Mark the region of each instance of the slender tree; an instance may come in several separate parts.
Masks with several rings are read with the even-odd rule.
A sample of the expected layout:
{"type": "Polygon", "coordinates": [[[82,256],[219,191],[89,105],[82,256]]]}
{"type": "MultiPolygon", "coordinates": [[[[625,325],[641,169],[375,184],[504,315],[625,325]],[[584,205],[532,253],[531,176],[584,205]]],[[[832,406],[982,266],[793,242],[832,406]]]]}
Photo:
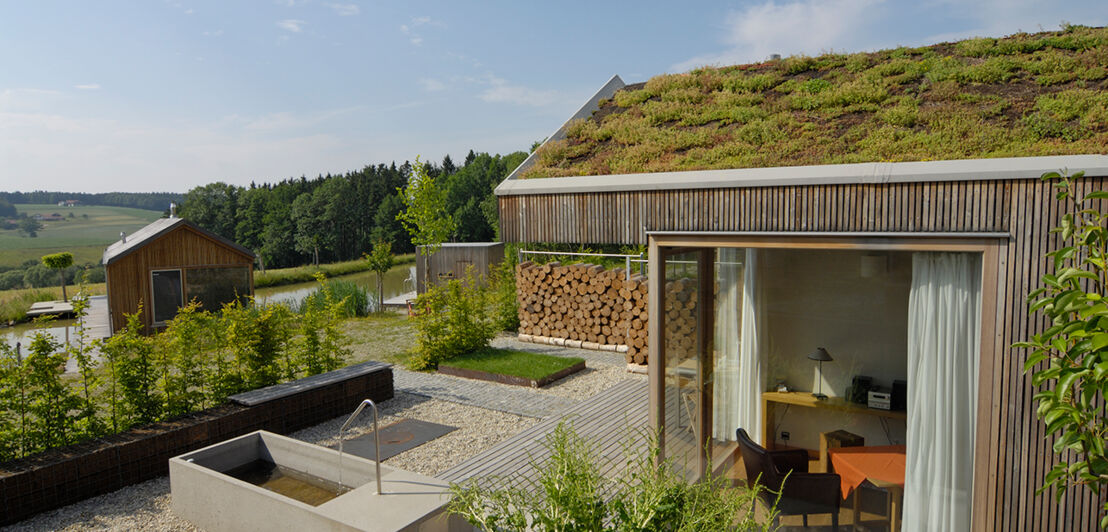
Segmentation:
{"type": "Polygon", "coordinates": [[[364,255],[370,270],[376,273],[377,297],[377,312],[383,311],[383,287],[384,275],[393,266],[394,260],[391,250],[391,242],[381,241],[377,241],[374,245],[372,253],[364,255]]]}
{"type": "MultiPolygon", "coordinates": [[[[400,190],[405,209],[397,217],[412,237],[412,243],[416,246],[424,246],[423,253],[426,258],[438,251],[442,243],[448,239],[454,230],[455,221],[446,207],[446,192],[429,173],[425,165],[417,157],[406,187],[400,190]]],[[[425,287],[430,285],[429,269],[425,268],[425,287]]]]}
{"type": "Polygon", "coordinates": [[[73,265],[73,255],[69,252],[63,252],[59,253],[41,256],[41,261],[47,267],[56,270],[59,276],[62,289],[62,295],[63,299],[68,300],[66,292],[65,269],[73,265]]]}

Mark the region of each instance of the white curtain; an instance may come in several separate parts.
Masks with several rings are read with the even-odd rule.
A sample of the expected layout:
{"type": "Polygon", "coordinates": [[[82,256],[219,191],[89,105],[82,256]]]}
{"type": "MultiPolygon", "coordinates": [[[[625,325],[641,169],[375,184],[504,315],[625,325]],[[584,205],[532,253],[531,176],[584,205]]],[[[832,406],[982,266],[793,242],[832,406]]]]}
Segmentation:
{"type": "Polygon", "coordinates": [[[981,264],[979,255],[966,253],[914,253],[908,318],[908,407],[906,471],[903,522],[903,531],[961,531],[970,529],[980,333],[981,299],[981,264]]]}
{"type": "Polygon", "coordinates": [[[745,428],[755,441],[761,441],[761,422],[762,364],[758,349],[757,326],[756,251],[751,249],[720,248],[719,253],[718,278],[719,292],[716,313],[713,412],[713,437],[719,440],[734,441],[736,428],[745,428]]]}

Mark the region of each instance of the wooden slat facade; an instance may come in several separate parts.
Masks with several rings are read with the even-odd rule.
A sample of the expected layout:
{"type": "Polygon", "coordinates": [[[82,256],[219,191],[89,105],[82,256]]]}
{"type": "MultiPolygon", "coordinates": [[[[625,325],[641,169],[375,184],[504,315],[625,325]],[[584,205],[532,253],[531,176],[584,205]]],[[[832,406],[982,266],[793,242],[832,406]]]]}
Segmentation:
{"type": "MultiPolygon", "coordinates": [[[[1026,353],[1005,347],[1045,328],[1042,318],[1027,315],[1026,294],[1036,286],[1047,265],[1044,254],[1058,245],[1057,237],[1048,233],[1058,223],[1061,208],[1049,184],[1035,179],[912,183],[848,184],[526,195],[505,195],[498,197],[502,240],[506,242],[537,242],[647,244],[647,231],[878,233],[1005,233],[1011,236],[1000,244],[996,290],[996,355],[992,361],[993,411],[1000,412],[991,424],[986,505],[975,509],[988,530],[1011,532],[1033,531],[1097,531],[1096,517],[1108,494],[1097,496],[1085,489],[1071,489],[1058,504],[1050,494],[1034,495],[1054,461],[1051,439],[1046,437],[1043,424],[1035,417],[1034,389],[1021,367],[1026,353]]],[[[1078,181],[1081,193],[1108,188],[1105,175],[1078,181]]]]}
{"type": "Polygon", "coordinates": [[[151,270],[238,266],[249,268],[251,295],[253,295],[253,258],[187,225],[183,224],[145,244],[106,266],[106,273],[111,329],[113,333],[121,329],[126,323],[126,314],[134,314],[142,303],[144,323],[148,329],[153,322],[151,304],[151,270]]]}

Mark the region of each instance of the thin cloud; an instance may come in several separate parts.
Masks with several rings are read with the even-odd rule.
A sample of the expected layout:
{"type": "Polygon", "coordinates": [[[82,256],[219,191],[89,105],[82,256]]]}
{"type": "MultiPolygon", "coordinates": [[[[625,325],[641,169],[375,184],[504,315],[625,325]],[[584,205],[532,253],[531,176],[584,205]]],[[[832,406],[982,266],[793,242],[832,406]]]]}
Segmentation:
{"type": "Polygon", "coordinates": [[[730,12],[723,23],[722,50],[697,56],[673,65],[672,70],[682,71],[701,66],[738,64],[763,61],[772,54],[791,55],[802,54],[813,55],[835,50],[863,51],[890,48],[903,45],[914,46],[981,36],[1004,36],[1020,31],[1031,32],[1054,29],[1067,20],[1095,26],[1108,24],[1107,16],[1090,17],[1088,2],[1046,3],[1036,0],[983,0],[972,2],[961,0],[924,0],[912,16],[885,0],[770,0],[730,12]],[[912,20],[904,18],[923,14],[945,20],[943,33],[910,36],[911,32],[889,33],[888,28],[911,26],[912,20]]]}
{"type": "Polygon", "coordinates": [[[88,84],[78,84],[73,87],[80,90],[97,90],[101,88],[100,84],[94,83],[90,83],[88,84]]]}
{"type": "Polygon", "coordinates": [[[306,23],[305,21],[296,19],[286,19],[277,22],[276,26],[284,30],[295,33],[300,33],[304,29],[302,28],[306,23]]]}
{"type": "Polygon", "coordinates": [[[360,9],[358,5],[354,4],[342,4],[333,3],[327,4],[338,16],[352,16],[360,14],[360,9]]]}
{"type": "Polygon", "coordinates": [[[480,98],[484,101],[490,103],[507,103],[515,105],[539,107],[544,107],[561,103],[561,99],[557,91],[536,89],[519,85],[509,84],[506,80],[492,76],[488,76],[489,87],[480,93],[480,98]]]}
{"type": "Polygon", "coordinates": [[[698,56],[677,64],[673,68],[679,71],[706,65],[722,65],[762,61],[772,54],[790,55],[809,54],[856,45],[858,36],[866,34],[864,30],[874,19],[875,8],[885,0],[803,0],[779,4],[771,1],[729,13],[725,21],[726,35],[723,41],[728,48],[720,52],[698,56]]]}
{"type": "Polygon", "coordinates": [[[416,30],[424,26],[430,26],[440,28],[445,28],[446,24],[440,21],[435,20],[428,16],[421,16],[419,17],[413,17],[409,23],[400,25],[400,31],[409,38],[409,42],[414,45],[418,46],[422,44],[424,40],[422,34],[416,30]]]}
{"type": "Polygon", "coordinates": [[[437,79],[429,78],[424,78],[417,81],[421,89],[426,92],[439,92],[446,89],[446,84],[437,79]]]}

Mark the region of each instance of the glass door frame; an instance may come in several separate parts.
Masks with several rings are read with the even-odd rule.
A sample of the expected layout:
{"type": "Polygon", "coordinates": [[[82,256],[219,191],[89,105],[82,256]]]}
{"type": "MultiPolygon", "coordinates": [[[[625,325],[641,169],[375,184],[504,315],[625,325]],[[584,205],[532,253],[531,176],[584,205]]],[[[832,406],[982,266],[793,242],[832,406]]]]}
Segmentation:
{"type": "MultiPolygon", "coordinates": [[[[702,279],[713,279],[715,275],[714,249],[721,248],[916,251],[974,252],[982,254],[982,280],[978,394],[976,409],[977,428],[975,441],[974,491],[970,498],[974,508],[987,508],[989,494],[996,483],[995,472],[999,442],[991,436],[999,423],[1000,395],[994,392],[998,387],[1003,354],[998,295],[1010,235],[1006,233],[781,233],[665,232],[647,232],[649,276],[648,303],[648,339],[649,424],[658,436],[660,448],[659,462],[665,460],[665,311],[665,258],[672,255],[698,251],[698,272],[702,279]]],[[[701,415],[697,418],[696,438],[706,452],[697,453],[697,469],[702,472],[712,463],[710,439],[712,427],[711,386],[709,378],[706,390],[703,386],[697,393],[697,404],[701,415]]],[[[710,345],[714,319],[712,305],[699,305],[706,308],[707,325],[698,328],[698,355],[709,357],[704,362],[712,362],[710,353],[699,350],[710,345]]],[[[976,510],[973,514],[973,530],[985,530],[987,512],[976,510]]],[[[711,283],[700,283],[700,290],[708,290],[706,299],[701,293],[701,301],[712,301],[711,283]]]]}

